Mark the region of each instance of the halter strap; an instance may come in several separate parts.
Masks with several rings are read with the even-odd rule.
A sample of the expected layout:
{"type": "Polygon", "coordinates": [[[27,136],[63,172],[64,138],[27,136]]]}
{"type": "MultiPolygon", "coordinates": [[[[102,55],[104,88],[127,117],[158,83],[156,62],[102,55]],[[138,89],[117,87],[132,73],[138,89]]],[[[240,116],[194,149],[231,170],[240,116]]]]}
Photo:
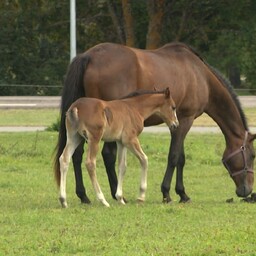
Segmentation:
{"type": "Polygon", "coordinates": [[[223,164],[224,164],[228,171],[231,177],[233,177],[243,173],[243,172],[247,173],[248,172],[253,173],[253,169],[248,167],[246,159],[246,153],[245,155],[246,149],[246,143],[248,136],[248,131],[245,132],[245,137],[243,143],[243,145],[241,147],[230,154],[225,158],[222,159],[223,164]],[[229,166],[228,167],[227,161],[229,160],[236,155],[240,153],[242,153],[243,158],[244,162],[244,168],[242,170],[232,173],[229,166]]]}
{"type": "Polygon", "coordinates": [[[238,153],[242,152],[240,151],[245,151],[246,149],[246,143],[248,136],[248,131],[245,132],[245,137],[243,143],[243,145],[238,149],[231,153],[225,158],[222,159],[223,164],[225,162],[226,162],[231,158],[238,153]]]}

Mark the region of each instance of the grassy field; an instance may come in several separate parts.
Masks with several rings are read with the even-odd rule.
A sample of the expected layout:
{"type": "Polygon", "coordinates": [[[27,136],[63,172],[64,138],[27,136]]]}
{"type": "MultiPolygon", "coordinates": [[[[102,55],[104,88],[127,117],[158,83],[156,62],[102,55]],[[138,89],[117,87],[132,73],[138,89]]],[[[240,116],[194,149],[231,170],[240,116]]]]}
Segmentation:
{"type": "MultiPolygon", "coordinates": [[[[53,124],[57,119],[59,115],[59,110],[55,109],[6,109],[0,109],[0,126],[49,126],[53,124]]],[[[210,117],[204,114],[194,121],[194,126],[216,126],[216,124],[210,117]]],[[[256,108],[246,108],[244,110],[247,117],[249,126],[256,126],[256,108]]]]}
{"type": "Polygon", "coordinates": [[[187,192],[192,199],[190,204],[179,204],[173,188],[171,192],[173,203],[168,205],[161,204],[162,197],[160,191],[160,186],[166,165],[166,158],[169,146],[169,136],[165,134],[158,135],[144,134],[139,138],[143,148],[149,159],[148,189],[146,201],[143,205],[137,205],[136,200],[139,183],[139,168],[138,161],[128,154],[128,166],[124,184],[124,193],[129,202],[126,206],[120,205],[111,198],[107,179],[101,158],[98,156],[97,173],[102,189],[112,207],[106,208],[97,201],[86,171],[84,179],[92,205],[81,205],[74,192],[74,175],[71,167],[68,176],[67,188],[69,208],[61,209],[58,200],[58,192],[52,174],[52,154],[57,138],[57,133],[49,132],[37,132],[33,133],[0,133],[0,255],[135,255],[256,255],[255,232],[256,234],[255,217],[256,205],[244,203],[235,197],[235,186],[221,163],[221,158],[224,147],[224,140],[222,134],[189,134],[185,144],[187,159],[184,180],[187,192]],[[234,203],[227,204],[225,199],[234,197],[234,203]]]}
{"type": "Polygon", "coordinates": [[[59,115],[59,110],[57,109],[0,109],[0,126],[49,126],[54,122],[56,121],[59,115]]]}

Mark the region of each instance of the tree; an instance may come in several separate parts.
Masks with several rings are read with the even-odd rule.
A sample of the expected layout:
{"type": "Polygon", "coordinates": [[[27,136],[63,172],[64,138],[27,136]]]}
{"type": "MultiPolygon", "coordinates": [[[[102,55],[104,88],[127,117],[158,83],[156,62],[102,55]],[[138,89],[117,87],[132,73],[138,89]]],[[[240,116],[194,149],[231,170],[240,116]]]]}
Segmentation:
{"type": "Polygon", "coordinates": [[[162,26],[164,14],[164,7],[165,1],[163,0],[149,0],[148,3],[148,10],[149,20],[147,36],[146,47],[148,49],[155,49],[159,47],[160,47],[161,43],[162,26]]]}
{"type": "Polygon", "coordinates": [[[122,0],[122,6],[124,21],[124,27],[126,38],[126,45],[128,46],[135,47],[135,39],[133,22],[133,18],[131,9],[131,5],[130,0],[122,0]]]}
{"type": "MultiPolygon", "coordinates": [[[[77,52],[80,53],[97,44],[106,41],[119,43],[140,48],[152,49],[173,41],[181,41],[194,47],[212,65],[228,76],[234,85],[251,88],[256,88],[256,75],[255,71],[256,61],[256,0],[233,0],[231,5],[229,1],[204,0],[206,1],[187,0],[86,0],[77,2],[77,52]]],[[[69,1],[43,0],[24,0],[6,1],[0,1],[0,54],[1,58],[0,73],[0,84],[35,84],[41,86],[31,87],[1,87],[0,95],[18,94],[32,94],[37,95],[58,94],[69,62],[69,1]],[[52,88],[41,85],[57,85],[52,88]]]]}

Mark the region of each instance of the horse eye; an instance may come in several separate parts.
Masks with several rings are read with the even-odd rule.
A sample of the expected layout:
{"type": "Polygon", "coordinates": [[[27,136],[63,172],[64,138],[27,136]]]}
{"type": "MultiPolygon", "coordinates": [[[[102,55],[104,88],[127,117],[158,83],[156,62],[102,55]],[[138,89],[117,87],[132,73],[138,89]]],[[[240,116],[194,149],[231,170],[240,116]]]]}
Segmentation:
{"type": "Polygon", "coordinates": [[[172,107],[172,110],[175,111],[176,109],[176,107],[172,107]]]}

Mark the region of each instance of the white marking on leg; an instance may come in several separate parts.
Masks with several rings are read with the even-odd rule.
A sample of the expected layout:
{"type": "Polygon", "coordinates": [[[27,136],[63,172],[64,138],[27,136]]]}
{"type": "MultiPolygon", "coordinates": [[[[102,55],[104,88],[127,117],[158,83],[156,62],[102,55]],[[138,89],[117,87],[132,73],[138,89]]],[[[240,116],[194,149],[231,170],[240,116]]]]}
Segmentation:
{"type": "Polygon", "coordinates": [[[63,208],[67,208],[66,191],[66,180],[69,164],[72,156],[75,150],[79,144],[81,140],[79,135],[78,134],[74,134],[72,137],[67,131],[67,142],[62,154],[59,159],[60,165],[60,190],[59,199],[63,208]]]}
{"type": "Polygon", "coordinates": [[[98,150],[99,147],[97,142],[88,141],[88,147],[86,163],[86,167],[89,174],[90,179],[97,196],[98,200],[103,203],[106,207],[108,207],[110,206],[108,202],[106,200],[103,193],[102,192],[99,184],[97,179],[96,170],[96,157],[98,150]]]}
{"type": "Polygon", "coordinates": [[[140,145],[138,138],[134,138],[129,144],[129,146],[128,146],[132,153],[139,159],[141,166],[141,174],[140,185],[138,201],[145,201],[145,197],[147,186],[147,177],[148,163],[148,159],[146,155],[143,151],[140,145]]]}
{"type": "Polygon", "coordinates": [[[120,203],[125,205],[125,203],[123,197],[123,182],[127,164],[126,160],[127,152],[127,148],[119,142],[117,142],[117,146],[118,162],[119,167],[118,170],[118,182],[116,194],[116,198],[120,203]]]}

